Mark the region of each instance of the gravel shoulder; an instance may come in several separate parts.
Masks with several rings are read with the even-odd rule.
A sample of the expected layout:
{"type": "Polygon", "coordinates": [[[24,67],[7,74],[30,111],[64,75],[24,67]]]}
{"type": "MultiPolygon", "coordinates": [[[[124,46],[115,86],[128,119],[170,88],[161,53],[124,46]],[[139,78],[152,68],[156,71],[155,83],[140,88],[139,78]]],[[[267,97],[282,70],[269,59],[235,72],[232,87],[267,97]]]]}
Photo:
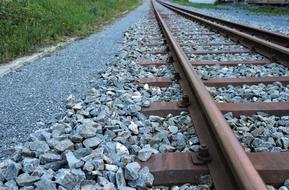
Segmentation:
{"type": "Polygon", "coordinates": [[[237,5],[229,4],[220,5],[217,7],[221,9],[207,9],[203,8],[203,9],[185,6],[174,3],[171,3],[182,7],[183,7],[191,9],[191,10],[217,17],[223,19],[244,24],[252,25],[252,26],[269,30],[273,31],[287,35],[289,34],[289,15],[285,16],[276,16],[268,15],[256,14],[245,9],[240,8],[237,5]]]}
{"type": "Polygon", "coordinates": [[[105,70],[113,55],[117,52],[123,36],[123,32],[127,30],[129,26],[136,22],[140,18],[147,14],[149,6],[149,1],[145,1],[143,5],[129,13],[129,14],[110,25],[105,27],[102,31],[94,34],[82,40],[73,43],[62,50],[55,53],[48,57],[43,58],[31,64],[23,66],[19,69],[0,78],[0,113],[1,117],[0,124],[0,159],[4,158],[10,153],[9,148],[20,142],[24,142],[29,138],[29,134],[37,129],[47,127],[48,123],[53,121],[53,118],[63,111],[65,107],[64,99],[71,95],[79,96],[88,89],[93,86],[97,86],[100,71],[105,70]]]}

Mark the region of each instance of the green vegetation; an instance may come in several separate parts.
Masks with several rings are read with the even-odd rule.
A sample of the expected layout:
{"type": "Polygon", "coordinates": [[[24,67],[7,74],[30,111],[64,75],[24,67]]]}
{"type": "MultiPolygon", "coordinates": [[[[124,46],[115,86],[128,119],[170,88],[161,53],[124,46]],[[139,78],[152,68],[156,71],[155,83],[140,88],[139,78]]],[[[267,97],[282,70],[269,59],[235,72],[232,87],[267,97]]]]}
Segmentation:
{"type": "Polygon", "coordinates": [[[216,6],[218,5],[214,4],[210,4],[194,3],[188,2],[188,0],[172,0],[172,2],[187,6],[196,7],[194,8],[199,8],[214,9],[223,9],[216,6]]]}
{"type": "Polygon", "coordinates": [[[251,12],[258,14],[267,15],[278,16],[285,15],[289,15],[289,8],[287,7],[282,7],[266,5],[253,5],[249,4],[251,5],[244,5],[241,7],[251,12]]]}
{"type": "Polygon", "coordinates": [[[56,43],[67,37],[78,36],[84,36],[98,29],[103,24],[112,20],[115,16],[119,15],[124,11],[132,9],[139,5],[141,1],[139,0],[0,0],[0,63],[7,61],[19,56],[35,51],[36,48],[56,43]]]}

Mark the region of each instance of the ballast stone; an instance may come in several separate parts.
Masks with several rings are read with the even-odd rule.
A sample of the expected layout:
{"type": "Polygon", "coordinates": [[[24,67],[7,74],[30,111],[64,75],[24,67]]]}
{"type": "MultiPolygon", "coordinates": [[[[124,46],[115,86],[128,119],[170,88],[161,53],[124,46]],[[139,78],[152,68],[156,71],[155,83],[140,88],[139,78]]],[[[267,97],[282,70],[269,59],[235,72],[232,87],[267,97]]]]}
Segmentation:
{"type": "Polygon", "coordinates": [[[152,155],[153,154],[157,154],[159,151],[153,148],[149,147],[144,147],[146,148],[142,148],[138,153],[138,159],[142,161],[147,161],[152,155]]]}
{"type": "Polygon", "coordinates": [[[9,159],[7,160],[6,160],[0,163],[0,181],[4,182],[4,180],[10,181],[11,180],[15,179],[18,175],[21,168],[21,165],[9,159]]]}
{"type": "Polygon", "coordinates": [[[86,179],[84,172],[83,172],[79,169],[60,169],[57,173],[55,177],[57,183],[70,190],[74,188],[78,185],[80,185],[81,182],[86,179]]]}
{"type": "Polygon", "coordinates": [[[25,158],[22,162],[23,167],[23,171],[28,173],[32,173],[39,165],[40,163],[39,159],[33,158],[25,158]]]}
{"type": "Polygon", "coordinates": [[[16,178],[16,181],[19,186],[30,186],[34,184],[34,183],[40,179],[40,177],[36,176],[31,176],[25,173],[16,178]]]}
{"type": "Polygon", "coordinates": [[[98,176],[97,183],[101,185],[103,189],[115,189],[115,188],[114,184],[109,181],[105,178],[100,176],[98,176]]]}
{"type": "Polygon", "coordinates": [[[83,145],[87,148],[95,148],[100,144],[102,140],[100,138],[96,137],[90,137],[92,138],[87,138],[87,139],[83,141],[83,145]]]}
{"type": "Polygon", "coordinates": [[[80,135],[81,136],[85,138],[87,138],[94,137],[96,134],[97,129],[94,127],[90,125],[79,125],[77,129],[80,135]]]}
{"type": "Polygon", "coordinates": [[[69,168],[79,168],[83,166],[84,162],[80,160],[77,159],[71,151],[70,151],[65,154],[67,162],[69,166],[69,168]]]}
{"type": "Polygon", "coordinates": [[[76,186],[77,182],[76,176],[73,174],[72,173],[70,170],[66,169],[60,169],[57,173],[55,177],[56,179],[56,183],[57,183],[70,190],[72,189],[76,186]]]}
{"type": "Polygon", "coordinates": [[[51,162],[60,161],[62,159],[60,155],[56,153],[46,153],[40,156],[40,162],[41,164],[45,164],[51,162]]]}
{"type": "Polygon", "coordinates": [[[175,126],[169,126],[168,128],[171,133],[176,134],[178,132],[178,128],[175,126]]]}
{"type": "Polygon", "coordinates": [[[152,187],[154,179],[153,175],[150,173],[148,167],[142,167],[144,168],[140,169],[139,173],[139,177],[135,180],[127,182],[131,185],[131,186],[139,188],[152,187]]]}
{"type": "Polygon", "coordinates": [[[36,140],[38,141],[28,142],[23,145],[29,149],[29,150],[39,152],[44,153],[50,150],[50,149],[48,145],[45,141],[40,141],[36,140]]]}
{"type": "Polygon", "coordinates": [[[70,141],[72,140],[66,139],[58,142],[55,142],[54,148],[58,151],[60,152],[64,152],[66,150],[73,150],[74,148],[74,144],[70,141]]]}
{"type": "Polygon", "coordinates": [[[105,166],[104,165],[104,160],[99,158],[95,158],[97,159],[94,159],[91,161],[95,168],[95,170],[101,170],[99,171],[104,170],[105,166]]]}
{"type": "Polygon", "coordinates": [[[123,168],[119,168],[117,172],[116,173],[116,177],[115,175],[116,179],[116,182],[117,188],[125,187],[126,186],[126,182],[124,177],[124,173],[122,169],[123,168]]]}
{"type": "Polygon", "coordinates": [[[128,164],[125,166],[125,179],[132,180],[136,180],[139,176],[139,171],[141,167],[140,166],[137,162],[133,162],[128,164]]]}
{"type": "Polygon", "coordinates": [[[42,177],[39,181],[35,183],[36,186],[38,190],[56,190],[56,186],[55,183],[53,183],[50,179],[44,178],[42,177]]]}

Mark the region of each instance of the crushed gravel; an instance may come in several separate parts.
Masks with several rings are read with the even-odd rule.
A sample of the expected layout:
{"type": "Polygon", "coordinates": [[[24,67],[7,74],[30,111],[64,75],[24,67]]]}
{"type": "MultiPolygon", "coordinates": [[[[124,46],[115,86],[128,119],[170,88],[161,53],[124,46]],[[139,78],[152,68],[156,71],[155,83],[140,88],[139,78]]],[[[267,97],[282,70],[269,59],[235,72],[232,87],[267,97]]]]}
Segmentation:
{"type": "Polygon", "coordinates": [[[289,85],[283,85],[279,82],[274,82],[274,83],[266,85],[261,83],[256,85],[230,86],[218,88],[214,87],[209,87],[207,88],[209,92],[217,103],[238,103],[261,102],[289,102],[289,85]]]}
{"type": "Polygon", "coordinates": [[[202,79],[215,78],[229,78],[250,77],[266,77],[275,76],[273,77],[282,76],[289,76],[289,69],[286,67],[282,65],[275,63],[270,63],[272,64],[260,65],[252,65],[240,64],[237,66],[222,66],[218,65],[210,66],[199,66],[195,67],[196,71],[198,74],[202,79]]]}
{"type": "MultiPolygon", "coordinates": [[[[48,128],[38,130],[31,134],[29,140],[24,143],[14,147],[15,151],[8,159],[0,163],[0,189],[4,188],[15,189],[22,187],[26,189],[103,189],[128,189],[132,190],[152,188],[154,177],[150,172],[148,167],[141,167],[139,162],[148,160],[154,154],[161,152],[187,152],[198,151],[200,145],[191,119],[188,113],[183,112],[175,116],[170,114],[165,117],[161,117],[152,115],[147,117],[140,112],[141,108],[148,99],[153,102],[160,99],[165,100],[172,95],[178,98],[181,92],[178,85],[174,83],[166,88],[157,88],[146,85],[139,86],[131,81],[140,78],[139,71],[143,69],[139,64],[143,58],[142,53],[138,51],[140,47],[139,40],[143,35],[140,31],[144,26],[146,22],[138,22],[125,33],[125,39],[121,49],[105,70],[101,72],[99,78],[102,83],[95,84],[92,88],[83,92],[81,97],[77,98],[71,94],[66,100],[65,111],[56,120],[50,123],[48,128]]],[[[202,183],[204,187],[212,186],[212,180],[210,184],[202,183]]]]}
{"type": "Polygon", "coordinates": [[[245,116],[241,115],[240,117],[234,117],[230,111],[229,113],[225,114],[225,118],[233,130],[236,136],[240,141],[246,152],[275,152],[288,151],[289,145],[289,116],[278,116],[270,115],[261,112],[251,116],[245,116]]]}
{"type": "Polygon", "coordinates": [[[228,4],[218,5],[217,7],[221,9],[202,9],[191,7],[184,6],[177,4],[175,4],[175,5],[196,11],[201,13],[206,14],[231,21],[250,25],[259,28],[261,28],[281,33],[287,35],[289,34],[289,29],[288,31],[289,24],[289,20],[288,22],[289,17],[288,15],[282,16],[277,16],[267,15],[257,14],[249,11],[237,5],[232,4],[228,4]]]}
{"type": "MultiPolygon", "coordinates": [[[[146,56],[142,56],[139,45],[144,42],[137,43],[146,30],[143,26],[145,22],[140,22],[126,32],[124,44],[114,59],[110,59],[111,65],[101,64],[98,69],[103,72],[89,71],[96,76],[89,78],[89,74],[85,73],[87,85],[81,79],[75,85],[83,85],[81,89],[72,89],[71,95],[66,99],[66,103],[62,102],[58,105],[60,114],[51,121],[41,121],[36,124],[40,127],[47,127],[29,135],[29,141],[15,147],[15,152],[10,158],[0,164],[0,188],[18,189],[20,187],[27,189],[95,189],[120,189],[125,190],[148,189],[152,186],[154,178],[147,167],[141,167],[135,160],[147,161],[153,154],[161,152],[184,152],[199,151],[199,141],[189,114],[184,112],[176,116],[170,114],[165,117],[152,116],[146,117],[140,111],[141,106],[157,101],[168,101],[171,96],[176,100],[180,99],[182,93],[177,83],[166,88],[150,87],[146,85],[137,86],[130,81],[140,78],[151,76],[170,76],[174,73],[170,66],[141,68],[138,64],[146,56]],[[64,103],[65,109],[61,108],[64,103]]],[[[283,151],[288,150],[289,144],[288,133],[288,116],[278,117],[259,113],[258,116],[234,118],[230,112],[225,117],[234,130],[237,137],[243,140],[243,131],[261,140],[243,144],[246,151],[283,151]],[[274,136],[267,136],[272,127],[281,134],[274,136]],[[244,124],[249,130],[240,129],[244,124]]],[[[200,176],[200,184],[196,185],[188,184],[170,187],[154,187],[151,189],[191,190],[210,190],[213,186],[211,176],[200,176]]],[[[130,14],[143,14],[148,7],[143,6],[139,12],[135,11],[130,14]]],[[[160,56],[152,57],[157,60],[166,59],[160,56]]],[[[73,72],[69,72],[74,78],[79,76],[73,72]]],[[[71,79],[66,75],[67,83],[71,84],[71,79]]],[[[34,97],[28,97],[29,101],[34,101],[34,97]]],[[[73,65],[77,72],[82,70],[73,65]]],[[[283,190],[289,184],[285,181],[283,190]]],[[[26,66],[22,72],[28,72],[26,66]]],[[[92,56],[98,61],[99,57],[92,56]]],[[[35,114],[35,118],[42,118],[35,114]]],[[[68,51],[69,47],[61,53],[68,51]]],[[[33,78],[33,72],[29,77],[33,78]]],[[[67,95],[63,91],[63,96],[67,95]]]]}
{"type": "Polygon", "coordinates": [[[264,60],[266,59],[262,56],[257,54],[251,53],[227,53],[225,54],[212,54],[200,55],[196,55],[192,54],[188,55],[188,59],[191,61],[223,61],[221,62],[230,61],[251,61],[264,60]]]}
{"type": "Polygon", "coordinates": [[[102,31],[92,35],[82,40],[73,43],[62,50],[57,52],[52,55],[25,66],[12,73],[6,75],[0,79],[0,113],[1,117],[0,124],[0,160],[10,153],[9,149],[16,143],[27,141],[31,132],[39,128],[47,127],[45,123],[49,123],[52,118],[62,112],[65,104],[64,99],[73,93],[77,97],[81,95],[86,89],[98,83],[99,72],[105,70],[107,64],[111,64],[111,58],[118,50],[124,32],[130,25],[134,23],[148,11],[149,5],[147,1],[143,5],[133,11],[110,26],[105,27],[102,31]]]}
{"type": "Polygon", "coordinates": [[[174,82],[168,87],[161,87],[163,88],[152,86],[150,88],[148,84],[143,85],[141,89],[141,87],[139,87],[139,90],[144,98],[145,96],[149,102],[164,101],[177,101],[181,100],[182,95],[182,91],[179,84],[174,82]]]}
{"type": "MultiPolygon", "coordinates": [[[[173,77],[175,72],[172,65],[163,65],[159,66],[151,65],[147,67],[140,71],[140,76],[143,76],[144,78],[161,77],[173,77]]],[[[157,61],[156,59],[155,61],[157,61]]]]}
{"type": "Polygon", "coordinates": [[[199,45],[195,46],[184,46],[183,49],[185,51],[213,51],[234,50],[242,50],[247,49],[242,46],[238,45],[212,45],[206,46],[199,45]]]}
{"type": "Polygon", "coordinates": [[[145,46],[139,49],[143,52],[148,51],[148,52],[152,52],[156,51],[154,52],[161,51],[163,52],[167,50],[167,46],[161,45],[159,46],[150,46],[152,47],[148,46],[145,46]]]}
{"type": "Polygon", "coordinates": [[[209,190],[213,188],[213,183],[212,179],[210,175],[203,175],[205,176],[200,176],[198,180],[199,180],[199,184],[198,185],[194,185],[187,183],[188,184],[178,185],[174,185],[171,187],[160,186],[158,187],[154,187],[151,189],[149,190],[209,190]]]}
{"type": "Polygon", "coordinates": [[[168,61],[169,59],[169,55],[167,54],[147,54],[145,55],[144,56],[144,60],[147,61],[153,61],[151,62],[156,61],[168,61]]]}

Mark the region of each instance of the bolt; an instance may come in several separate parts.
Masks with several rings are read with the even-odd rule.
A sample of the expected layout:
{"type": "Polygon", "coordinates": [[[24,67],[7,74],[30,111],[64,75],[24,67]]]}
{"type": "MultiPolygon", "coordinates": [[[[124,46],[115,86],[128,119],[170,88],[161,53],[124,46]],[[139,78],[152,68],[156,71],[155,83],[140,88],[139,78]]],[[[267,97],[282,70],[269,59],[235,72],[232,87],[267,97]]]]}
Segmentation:
{"type": "Polygon", "coordinates": [[[201,144],[200,148],[199,149],[198,156],[197,154],[198,159],[202,160],[203,161],[210,161],[211,159],[208,149],[208,146],[205,144],[201,144]]]}
{"type": "Polygon", "coordinates": [[[277,60],[276,55],[274,53],[271,57],[271,61],[274,62],[278,61],[277,60]]]}
{"type": "Polygon", "coordinates": [[[183,95],[182,99],[178,104],[179,107],[182,108],[188,107],[190,105],[189,96],[187,95],[183,95]]]}
{"type": "Polygon", "coordinates": [[[177,81],[181,79],[180,74],[181,73],[176,72],[173,79],[177,81]]]}
{"type": "Polygon", "coordinates": [[[199,151],[199,155],[202,157],[207,157],[209,155],[208,152],[208,146],[205,144],[201,144],[199,151]]]}

